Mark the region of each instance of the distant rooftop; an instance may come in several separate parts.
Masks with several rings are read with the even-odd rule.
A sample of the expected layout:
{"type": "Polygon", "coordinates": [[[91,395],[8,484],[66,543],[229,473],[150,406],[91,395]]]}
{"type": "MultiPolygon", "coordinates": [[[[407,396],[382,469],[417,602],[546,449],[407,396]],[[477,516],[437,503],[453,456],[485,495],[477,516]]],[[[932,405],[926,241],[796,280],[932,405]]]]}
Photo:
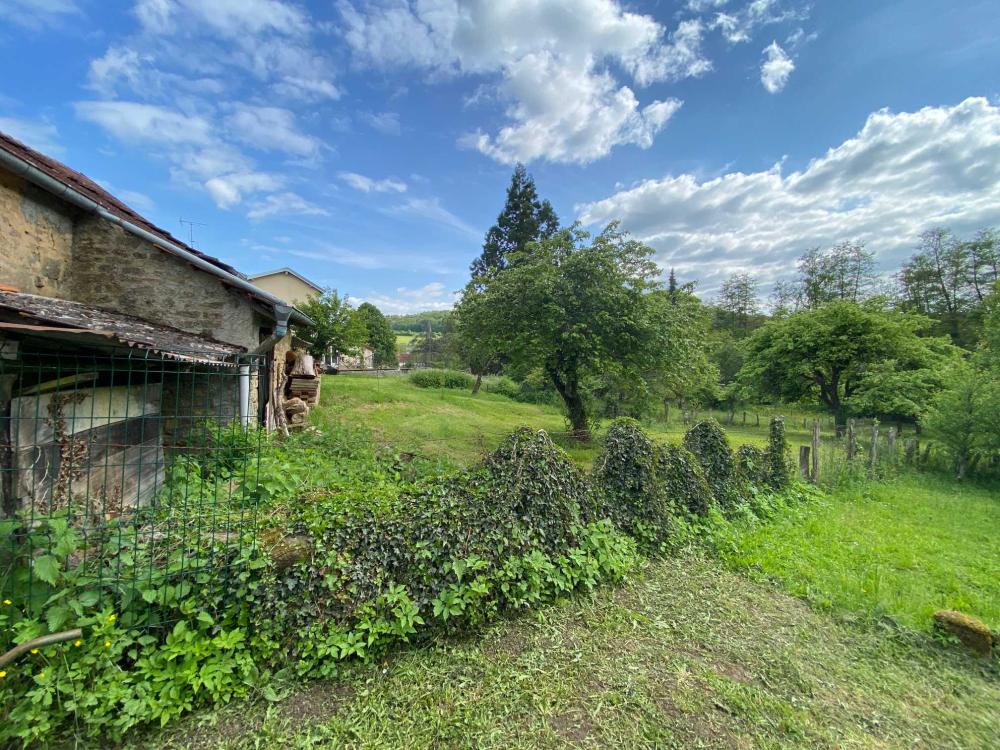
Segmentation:
{"type": "Polygon", "coordinates": [[[319,292],[323,292],[324,288],[318,284],[312,281],[290,268],[286,267],[282,267],[277,269],[248,276],[249,281],[255,281],[262,278],[284,273],[292,276],[319,292]]]}

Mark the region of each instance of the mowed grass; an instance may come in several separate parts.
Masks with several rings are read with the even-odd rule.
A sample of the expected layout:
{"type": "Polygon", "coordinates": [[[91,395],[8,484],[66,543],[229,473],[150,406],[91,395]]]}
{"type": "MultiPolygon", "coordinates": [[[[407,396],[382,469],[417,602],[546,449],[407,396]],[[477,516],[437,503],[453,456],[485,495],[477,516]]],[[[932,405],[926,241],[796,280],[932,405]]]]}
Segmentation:
{"type": "MultiPolygon", "coordinates": [[[[522,425],[544,430],[582,466],[589,466],[599,449],[600,430],[594,443],[584,446],[568,437],[566,419],[556,406],[523,403],[483,391],[475,395],[465,390],[416,388],[405,376],[336,375],[323,377],[321,406],[312,413],[311,419],[318,427],[330,420],[371,429],[379,440],[425,457],[445,460],[457,464],[470,464],[494,448],[511,431],[522,425]]],[[[763,446],[767,439],[767,420],[762,418],[760,427],[751,417],[749,424],[725,426],[733,447],[743,442],[763,446]]],[[[653,423],[643,426],[650,435],[661,442],[679,442],[689,425],[683,425],[678,417],[672,424],[653,423]]],[[[809,439],[801,427],[801,416],[788,419],[789,441],[806,443],[809,439]]]]}
{"type": "Polygon", "coordinates": [[[172,729],[135,739],[132,747],[201,749],[272,748],[805,748],[994,748],[1000,745],[1000,682],[995,667],[908,631],[857,627],[811,609],[802,601],[720,568],[716,560],[691,552],[654,563],[626,584],[497,624],[465,639],[436,641],[375,664],[350,666],[339,680],[295,687],[281,704],[244,704],[189,719],[172,729]]]}
{"type": "Polygon", "coordinates": [[[890,482],[843,488],[793,513],[741,533],[733,549],[724,555],[728,563],[757,577],[777,581],[785,589],[824,608],[876,618],[886,615],[901,625],[920,630],[930,629],[932,613],[938,609],[956,609],[980,618],[995,629],[1000,629],[1000,492],[995,488],[961,484],[933,474],[908,474],[890,482]]]}

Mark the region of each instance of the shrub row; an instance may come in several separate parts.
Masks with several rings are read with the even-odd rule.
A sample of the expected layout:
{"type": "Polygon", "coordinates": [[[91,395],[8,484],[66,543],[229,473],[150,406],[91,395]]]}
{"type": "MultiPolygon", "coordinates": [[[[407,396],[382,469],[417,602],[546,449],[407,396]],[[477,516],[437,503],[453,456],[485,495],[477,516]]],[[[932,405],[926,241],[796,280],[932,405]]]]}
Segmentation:
{"type": "Polygon", "coordinates": [[[471,389],[474,383],[474,378],[468,373],[453,370],[433,369],[426,369],[413,372],[407,376],[411,383],[417,387],[424,388],[471,389]]]}
{"type": "MultiPolygon", "coordinates": [[[[543,432],[521,429],[512,434],[476,468],[446,477],[337,435],[295,437],[290,444],[268,444],[260,459],[261,484],[255,491],[269,521],[255,547],[213,551],[220,574],[208,577],[197,588],[130,604],[110,594],[87,598],[67,568],[52,599],[72,602],[72,623],[86,630],[80,641],[49,647],[0,678],[0,705],[10,716],[0,727],[0,743],[39,743],[70,727],[79,736],[119,738],[129,729],[150,721],[164,723],[200,704],[226,701],[258,690],[268,697],[274,673],[330,677],[344,658],[370,659],[401,642],[418,641],[437,632],[473,627],[505,611],[528,607],[623,577],[637,561],[639,548],[656,555],[669,550],[679,530],[715,508],[731,508],[756,489],[779,488],[788,482],[783,430],[776,426],[768,450],[740,449],[734,456],[717,424],[696,424],[680,447],[658,447],[630,419],[614,421],[591,475],[584,474],[543,432]],[[169,629],[140,629],[136,611],[160,607],[159,618],[179,621],[169,629]]],[[[0,610],[0,631],[17,643],[47,630],[46,622],[18,616],[16,604],[0,610]]],[[[172,481],[218,486],[220,478],[188,471],[172,481]]],[[[248,494],[237,487],[233,502],[247,502],[248,494]]]]}

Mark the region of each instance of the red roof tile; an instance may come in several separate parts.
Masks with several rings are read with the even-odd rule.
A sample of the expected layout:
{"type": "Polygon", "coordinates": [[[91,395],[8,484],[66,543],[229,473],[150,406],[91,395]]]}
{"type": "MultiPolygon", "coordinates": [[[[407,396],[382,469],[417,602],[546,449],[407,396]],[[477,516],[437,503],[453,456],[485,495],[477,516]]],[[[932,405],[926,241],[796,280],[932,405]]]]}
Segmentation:
{"type": "Polygon", "coordinates": [[[60,162],[29,147],[8,135],[0,132],[0,148],[20,159],[29,163],[62,184],[96,202],[109,212],[122,219],[138,226],[180,247],[231,274],[246,278],[234,268],[214,257],[207,255],[179,240],[163,229],[155,225],[108,192],[91,179],[60,162]]]}

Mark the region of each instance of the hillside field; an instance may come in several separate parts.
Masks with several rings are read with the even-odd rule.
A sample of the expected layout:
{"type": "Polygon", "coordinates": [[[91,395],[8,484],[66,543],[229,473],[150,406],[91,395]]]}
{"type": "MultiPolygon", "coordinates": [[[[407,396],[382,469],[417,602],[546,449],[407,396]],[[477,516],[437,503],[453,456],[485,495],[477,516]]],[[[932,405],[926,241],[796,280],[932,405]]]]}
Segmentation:
{"type": "MultiPolygon", "coordinates": [[[[321,406],[312,414],[313,423],[321,426],[325,420],[333,420],[371,429],[378,438],[402,450],[457,464],[469,464],[498,444],[505,435],[522,425],[543,429],[581,465],[588,466],[597,452],[597,445],[581,446],[568,438],[566,420],[555,406],[520,403],[503,396],[483,391],[475,395],[463,390],[414,387],[405,376],[337,375],[324,377],[321,406]]],[[[759,428],[751,415],[759,411],[752,411],[747,427],[741,424],[742,410],[736,425],[725,425],[733,446],[742,443],[764,445],[766,441],[768,413],[761,415],[759,428]]],[[[676,414],[670,424],[654,423],[643,426],[649,434],[665,442],[680,442],[687,427],[676,414]]],[[[813,417],[792,411],[786,421],[788,439],[794,445],[809,443],[810,433],[802,425],[803,418],[810,423],[813,417]]]]}

